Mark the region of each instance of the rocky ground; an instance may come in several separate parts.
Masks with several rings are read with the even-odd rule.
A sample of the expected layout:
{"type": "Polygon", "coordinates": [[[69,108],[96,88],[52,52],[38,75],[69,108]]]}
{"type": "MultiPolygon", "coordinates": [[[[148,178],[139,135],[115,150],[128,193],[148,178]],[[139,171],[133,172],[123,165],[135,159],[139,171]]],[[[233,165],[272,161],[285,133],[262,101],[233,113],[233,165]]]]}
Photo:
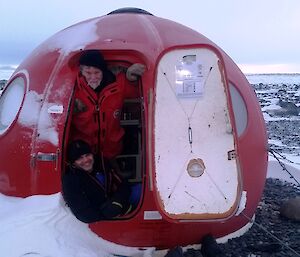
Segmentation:
{"type": "MultiPolygon", "coordinates": [[[[247,233],[245,233],[242,237],[230,240],[228,243],[220,245],[224,257],[229,256],[247,257],[252,256],[293,257],[300,256],[300,223],[288,219],[281,216],[279,210],[283,202],[300,195],[300,188],[277,179],[267,179],[262,199],[257,209],[255,222],[247,233]]],[[[270,144],[271,149],[281,153],[300,155],[300,117],[286,112],[279,115],[279,117],[287,119],[277,120],[270,120],[266,122],[269,141],[273,140],[280,141],[282,144],[270,144]]],[[[264,109],[274,102],[275,99],[296,104],[300,104],[299,93],[300,85],[296,84],[292,84],[284,85],[285,84],[268,85],[260,83],[253,86],[256,92],[261,91],[265,93],[257,93],[261,106],[264,109]]],[[[265,112],[273,116],[277,114],[265,112]]]]}
{"type": "Polygon", "coordinates": [[[293,185],[281,181],[277,179],[267,179],[265,188],[262,199],[257,209],[255,221],[250,230],[241,237],[230,240],[225,244],[220,244],[224,256],[233,257],[237,256],[242,257],[256,256],[289,257],[300,256],[300,223],[285,218],[280,215],[279,209],[283,202],[289,199],[300,195],[300,189],[293,185]]]}
{"type": "Polygon", "coordinates": [[[278,118],[277,120],[270,119],[266,121],[267,131],[269,140],[274,140],[279,141],[283,144],[270,144],[271,148],[281,153],[300,155],[300,106],[296,106],[300,104],[300,84],[266,84],[260,83],[252,85],[255,90],[261,106],[264,113],[273,118],[278,118]],[[268,107],[275,104],[283,108],[276,110],[268,109],[268,107]]]}
{"type": "Polygon", "coordinates": [[[281,142],[282,144],[283,145],[271,144],[270,143],[270,147],[275,150],[282,153],[293,154],[299,156],[300,154],[300,120],[282,120],[278,121],[271,121],[267,122],[267,128],[269,139],[277,140],[281,142]]]}

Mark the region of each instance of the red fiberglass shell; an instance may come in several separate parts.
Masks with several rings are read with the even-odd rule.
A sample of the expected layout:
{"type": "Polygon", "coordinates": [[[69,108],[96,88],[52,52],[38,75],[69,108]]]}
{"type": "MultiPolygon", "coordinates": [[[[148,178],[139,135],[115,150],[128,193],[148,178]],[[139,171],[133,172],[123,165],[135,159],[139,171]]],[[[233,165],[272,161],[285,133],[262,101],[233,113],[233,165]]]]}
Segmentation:
{"type": "MultiPolygon", "coordinates": [[[[102,221],[90,224],[91,229],[100,236],[116,243],[131,246],[154,246],[162,248],[198,243],[204,235],[211,234],[216,237],[221,237],[237,230],[249,222],[248,218],[253,216],[264,187],[267,165],[267,147],[265,125],[255,93],[237,66],[228,55],[208,39],[196,31],[172,21],[146,14],[136,13],[122,13],[107,15],[81,22],[59,32],[41,44],[21,64],[8,82],[8,89],[14,79],[21,76],[25,82],[24,99],[14,121],[6,131],[0,135],[0,191],[5,194],[23,197],[36,194],[51,194],[61,191],[61,174],[64,162],[64,149],[68,136],[68,127],[69,107],[72,100],[73,87],[77,71],[78,57],[83,49],[100,49],[107,60],[138,62],[145,64],[147,69],[142,78],[144,106],[145,110],[145,154],[143,199],[133,217],[111,221],[102,221]],[[160,211],[151,175],[154,171],[154,154],[153,125],[155,101],[152,100],[155,89],[158,63],[164,54],[175,49],[188,49],[190,48],[208,48],[219,57],[226,81],[225,86],[231,85],[239,92],[245,104],[247,113],[247,122],[245,130],[236,137],[236,146],[240,172],[242,190],[247,192],[245,209],[238,215],[232,215],[225,219],[197,220],[184,221],[171,219],[162,213],[162,218],[157,220],[144,220],[145,211],[160,211]]],[[[236,118],[230,105],[230,117],[233,122],[236,118]]]]}

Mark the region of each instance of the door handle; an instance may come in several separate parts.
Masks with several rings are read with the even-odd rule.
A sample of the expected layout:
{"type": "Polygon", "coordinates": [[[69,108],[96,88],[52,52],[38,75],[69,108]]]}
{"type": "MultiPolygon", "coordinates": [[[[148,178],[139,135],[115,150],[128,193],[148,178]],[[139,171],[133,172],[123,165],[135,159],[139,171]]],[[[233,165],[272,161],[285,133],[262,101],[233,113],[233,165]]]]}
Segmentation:
{"type": "Polygon", "coordinates": [[[55,162],[55,170],[59,169],[58,168],[58,163],[60,151],[60,149],[58,149],[57,148],[56,153],[45,153],[41,152],[35,153],[31,155],[31,166],[33,169],[36,165],[37,160],[38,161],[45,162],[55,162]]]}

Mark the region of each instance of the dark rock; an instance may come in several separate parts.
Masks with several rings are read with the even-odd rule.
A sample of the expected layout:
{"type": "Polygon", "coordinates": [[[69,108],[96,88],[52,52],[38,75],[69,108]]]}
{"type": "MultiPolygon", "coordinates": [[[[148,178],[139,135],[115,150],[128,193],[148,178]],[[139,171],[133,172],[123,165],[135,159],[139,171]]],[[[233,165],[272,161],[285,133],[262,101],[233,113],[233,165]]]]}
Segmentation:
{"type": "Polygon", "coordinates": [[[300,197],[296,197],[288,200],[283,203],[280,209],[280,215],[289,219],[300,222],[300,197]]]}
{"type": "Polygon", "coordinates": [[[272,112],[276,115],[285,116],[298,116],[299,112],[299,109],[296,104],[293,103],[288,101],[283,101],[280,99],[278,103],[278,105],[282,108],[279,110],[275,110],[272,112]]]}
{"type": "Polygon", "coordinates": [[[284,89],[279,89],[278,92],[280,94],[286,94],[286,90],[284,89]]]}
{"type": "Polygon", "coordinates": [[[282,108],[281,110],[277,110],[277,113],[280,114],[292,116],[294,116],[292,115],[297,116],[299,113],[299,108],[295,105],[297,104],[287,101],[283,101],[280,99],[278,104],[279,104],[280,108],[281,106],[282,108]]]}

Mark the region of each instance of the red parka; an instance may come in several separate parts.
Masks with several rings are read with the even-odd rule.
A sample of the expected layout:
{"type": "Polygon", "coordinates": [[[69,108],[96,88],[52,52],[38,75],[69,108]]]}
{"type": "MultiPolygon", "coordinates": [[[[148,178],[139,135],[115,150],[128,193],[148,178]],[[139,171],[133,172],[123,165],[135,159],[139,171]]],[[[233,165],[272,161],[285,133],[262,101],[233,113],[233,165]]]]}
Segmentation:
{"type": "Polygon", "coordinates": [[[73,111],[71,126],[71,140],[81,139],[89,143],[96,154],[103,154],[103,157],[110,159],[121,153],[122,149],[122,138],[124,134],[124,130],[120,125],[121,112],[124,100],[125,88],[126,84],[125,74],[119,73],[116,78],[117,81],[105,87],[98,93],[93,90],[85,81],[84,77],[80,76],[78,78],[75,87],[75,101],[79,100],[84,108],[78,111],[73,111]]]}

